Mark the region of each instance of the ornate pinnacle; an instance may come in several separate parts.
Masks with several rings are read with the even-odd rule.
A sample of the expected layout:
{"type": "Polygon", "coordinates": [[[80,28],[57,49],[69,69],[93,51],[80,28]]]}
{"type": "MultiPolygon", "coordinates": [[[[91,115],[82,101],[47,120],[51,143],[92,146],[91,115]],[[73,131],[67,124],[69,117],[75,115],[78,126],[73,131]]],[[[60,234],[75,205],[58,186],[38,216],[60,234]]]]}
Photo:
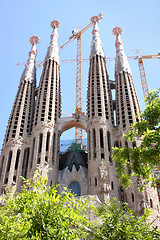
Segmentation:
{"type": "Polygon", "coordinates": [[[29,55],[31,58],[31,54],[37,55],[35,54],[37,54],[36,45],[36,44],[40,42],[40,40],[38,36],[33,35],[29,40],[32,45],[31,52],[30,50],[29,55]]]}
{"type": "Polygon", "coordinates": [[[117,26],[112,30],[112,34],[115,35],[116,35],[116,39],[115,43],[116,49],[116,57],[115,68],[116,74],[118,74],[122,72],[123,71],[130,73],[130,75],[132,75],[128,61],[123,48],[123,44],[120,36],[123,32],[122,28],[121,28],[117,26]]]}
{"type": "Polygon", "coordinates": [[[60,22],[57,20],[53,20],[50,24],[51,28],[53,28],[53,30],[56,28],[60,27],[60,22]]]}
{"type": "Polygon", "coordinates": [[[100,20],[99,16],[93,16],[92,18],[91,16],[90,22],[91,20],[92,24],[99,23],[100,21],[100,20]]]}
{"type": "Polygon", "coordinates": [[[32,45],[36,44],[40,42],[40,40],[38,36],[33,35],[29,40],[32,45]]]}
{"type": "Polygon", "coordinates": [[[51,39],[50,44],[47,51],[45,59],[46,62],[49,59],[51,59],[55,61],[59,64],[59,55],[58,40],[58,35],[57,28],[60,27],[60,22],[57,20],[53,20],[50,24],[51,28],[53,28],[53,31],[50,37],[51,39]]]}
{"type": "Polygon", "coordinates": [[[33,35],[29,40],[29,41],[31,44],[32,45],[31,50],[29,53],[29,58],[27,62],[21,77],[21,80],[19,81],[23,82],[25,80],[32,82],[35,81],[34,73],[35,71],[35,59],[37,54],[36,45],[36,44],[40,42],[40,40],[38,36],[33,35]]]}
{"type": "Polygon", "coordinates": [[[102,19],[103,15],[103,14],[98,15],[100,16],[93,16],[90,20],[93,25],[92,36],[93,34],[93,39],[91,45],[91,47],[90,58],[96,55],[102,55],[100,56],[104,57],[104,54],[102,44],[100,38],[100,32],[98,28],[98,24],[97,23],[102,19]]]}
{"type": "Polygon", "coordinates": [[[122,34],[123,32],[122,28],[121,28],[117,26],[112,30],[112,34],[115,35],[122,34]]]}

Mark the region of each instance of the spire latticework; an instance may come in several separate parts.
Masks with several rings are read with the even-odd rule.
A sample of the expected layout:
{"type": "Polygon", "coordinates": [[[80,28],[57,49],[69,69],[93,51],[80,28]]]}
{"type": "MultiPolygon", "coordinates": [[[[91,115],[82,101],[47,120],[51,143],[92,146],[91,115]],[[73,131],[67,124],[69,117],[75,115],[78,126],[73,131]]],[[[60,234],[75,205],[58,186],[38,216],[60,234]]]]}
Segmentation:
{"type": "Polygon", "coordinates": [[[22,74],[19,85],[18,90],[12,110],[9,120],[7,129],[2,150],[2,162],[7,164],[2,164],[1,167],[0,177],[1,179],[1,186],[4,185],[4,187],[13,184],[15,190],[17,185],[17,181],[21,181],[19,177],[21,176],[26,177],[27,173],[29,155],[28,140],[28,136],[31,134],[33,117],[35,100],[36,76],[35,58],[37,54],[36,45],[39,41],[38,37],[34,35],[34,36],[30,38],[30,42],[32,45],[31,51],[29,53],[29,58],[22,74]],[[24,153],[23,159],[22,157],[22,153],[24,153]]]}
{"type": "MultiPolygon", "coordinates": [[[[30,171],[28,172],[28,176],[32,176],[38,164],[43,169],[42,174],[45,174],[48,170],[49,167],[53,167],[53,172],[55,169],[56,173],[54,174],[58,174],[58,151],[55,150],[59,148],[59,140],[60,136],[57,128],[57,122],[60,117],[61,113],[61,103],[60,74],[59,57],[58,38],[58,34],[57,29],[60,25],[59,21],[55,20],[50,24],[53,31],[51,35],[51,39],[50,44],[47,50],[46,56],[40,81],[38,90],[34,115],[33,130],[34,134],[32,138],[32,145],[31,149],[32,155],[30,159],[30,171]]],[[[56,183],[56,178],[54,178],[53,183],[56,183]]],[[[51,181],[50,176],[48,181],[51,181]]],[[[53,174],[52,177],[53,180],[53,174]]]]}
{"type": "Polygon", "coordinates": [[[130,125],[139,120],[138,114],[140,113],[140,108],[138,99],[132,78],[132,74],[129,65],[128,61],[123,48],[123,44],[121,38],[120,39],[120,34],[122,34],[122,29],[119,27],[115,27],[113,30],[113,34],[116,35],[116,39],[115,43],[116,49],[115,73],[116,85],[116,108],[117,116],[116,120],[117,122],[117,126],[118,126],[124,129],[128,129],[130,125]]]}
{"type": "Polygon", "coordinates": [[[88,150],[88,173],[89,183],[88,188],[90,193],[98,195],[101,200],[104,200],[105,196],[109,194],[109,179],[107,175],[105,181],[105,187],[102,179],[98,180],[99,178],[99,170],[102,164],[106,168],[107,168],[111,154],[111,127],[114,123],[113,117],[112,102],[111,92],[108,75],[106,68],[104,54],[100,38],[100,34],[97,23],[99,19],[95,16],[90,19],[93,23],[93,32],[92,30],[93,37],[91,45],[90,58],[89,76],[88,80],[87,103],[87,112],[88,122],[87,126],[88,150]],[[91,186],[94,181],[97,185],[93,190],[91,186]]]}

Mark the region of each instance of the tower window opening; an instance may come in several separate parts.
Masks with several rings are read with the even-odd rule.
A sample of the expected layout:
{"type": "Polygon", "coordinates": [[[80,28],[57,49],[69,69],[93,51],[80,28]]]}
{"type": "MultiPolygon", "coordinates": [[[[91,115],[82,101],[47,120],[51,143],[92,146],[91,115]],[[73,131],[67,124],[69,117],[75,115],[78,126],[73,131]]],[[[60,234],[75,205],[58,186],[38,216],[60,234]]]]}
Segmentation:
{"type": "Polygon", "coordinates": [[[32,151],[30,165],[30,170],[32,168],[33,162],[34,153],[35,143],[35,137],[33,140],[32,147],[32,151]]]}
{"type": "Polygon", "coordinates": [[[19,150],[18,148],[16,157],[15,170],[19,169],[18,168],[20,156],[20,148],[19,150]]]}
{"type": "Polygon", "coordinates": [[[103,148],[104,148],[104,144],[103,135],[103,129],[101,128],[99,132],[100,132],[100,147],[103,148]]]}
{"type": "Polygon", "coordinates": [[[94,158],[96,158],[96,133],[94,128],[93,130],[93,148],[94,158]]]}
{"type": "Polygon", "coordinates": [[[3,155],[1,163],[0,172],[0,180],[2,176],[2,172],[4,163],[5,155],[3,155]]]}
{"type": "Polygon", "coordinates": [[[13,176],[13,181],[16,182],[16,176],[13,176]]]}
{"type": "Polygon", "coordinates": [[[153,208],[153,202],[151,198],[150,201],[150,207],[153,208]]]}
{"type": "Polygon", "coordinates": [[[101,159],[104,159],[104,153],[101,153],[101,159]]]}
{"type": "Polygon", "coordinates": [[[111,138],[109,130],[107,133],[107,137],[108,147],[108,151],[111,152],[111,138]]]}
{"type": "Polygon", "coordinates": [[[134,202],[134,194],[133,193],[131,194],[132,198],[132,202],[134,202]]]}
{"type": "Polygon", "coordinates": [[[113,163],[113,161],[110,155],[109,158],[109,162],[112,163],[113,163]]]}
{"type": "Polygon", "coordinates": [[[26,150],[25,148],[23,160],[22,171],[22,175],[25,179],[27,175],[28,164],[29,158],[30,150],[28,147],[26,150]]]}
{"type": "Polygon", "coordinates": [[[7,184],[8,182],[8,178],[9,177],[5,178],[4,184],[7,184]]]}
{"type": "Polygon", "coordinates": [[[40,164],[41,158],[38,158],[37,163],[38,164],[40,164]]]}
{"type": "Polygon", "coordinates": [[[41,153],[42,147],[43,134],[41,133],[39,136],[39,144],[38,153],[41,153]]]}
{"type": "Polygon", "coordinates": [[[112,180],[111,183],[111,189],[114,190],[114,184],[112,180]]]}
{"type": "Polygon", "coordinates": [[[7,172],[11,171],[10,170],[11,163],[12,157],[12,151],[10,151],[9,154],[7,168],[7,172]]]}
{"type": "Polygon", "coordinates": [[[26,154],[26,150],[25,148],[23,157],[22,170],[22,177],[23,175],[25,164],[26,154]]]}
{"type": "Polygon", "coordinates": [[[119,149],[119,143],[120,142],[116,141],[115,140],[114,147],[118,147],[119,149]]]}
{"type": "Polygon", "coordinates": [[[98,183],[97,182],[97,178],[95,178],[95,185],[96,187],[98,183]]]}
{"type": "Polygon", "coordinates": [[[47,133],[46,147],[46,151],[49,151],[50,137],[50,132],[47,133]]]}

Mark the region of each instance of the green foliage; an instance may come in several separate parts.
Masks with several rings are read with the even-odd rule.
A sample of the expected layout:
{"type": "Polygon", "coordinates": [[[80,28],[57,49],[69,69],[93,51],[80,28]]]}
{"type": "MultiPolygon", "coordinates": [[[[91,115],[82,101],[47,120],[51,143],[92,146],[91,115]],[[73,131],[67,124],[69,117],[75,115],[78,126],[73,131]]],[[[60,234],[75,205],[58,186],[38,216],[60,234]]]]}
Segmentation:
{"type": "Polygon", "coordinates": [[[145,101],[147,104],[146,108],[140,116],[142,121],[136,123],[131,126],[131,130],[129,130],[127,134],[122,137],[126,140],[124,141],[129,141],[133,142],[136,138],[137,139],[141,140],[141,145],[132,149],[127,147],[123,148],[114,148],[113,160],[117,162],[117,172],[120,177],[120,181],[123,185],[123,186],[127,188],[131,185],[131,175],[126,172],[128,162],[131,170],[132,174],[142,178],[145,182],[151,181],[154,187],[156,183],[156,179],[153,176],[153,171],[155,167],[159,165],[160,155],[160,89],[157,91],[151,91],[145,101]]]}
{"type": "Polygon", "coordinates": [[[19,193],[13,197],[9,194],[5,200],[6,204],[0,211],[0,240],[7,239],[46,239],[67,240],[74,239],[74,240],[82,238],[86,235],[86,227],[90,227],[92,224],[88,219],[86,212],[88,210],[88,206],[87,202],[83,199],[79,199],[75,200],[75,196],[70,192],[65,189],[62,194],[58,194],[56,187],[47,187],[47,179],[43,179],[37,171],[34,177],[32,180],[23,181],[25,184],[21,193],[19,193]],[[28,191],[28,187],[33,188],[28,191]]]}
{"type": "Polygon", "coordinates": [[[126,240],[130,239],[139,240],[147,240],[160,239],[160,233],[157,227],[151,229],[149,224],[145,221],[147,220],[149,215],[150,215],[149,210],[146,210],[146,211],[142,217],[138,217],[134,212],[128,209],[126,205],[124,205],[119,202],[118,202],[116,198],[113,198],[108,204],[104,204],[99,207],[97,215],[101,218],[102,222],[95,230],[94,234],[96,235],[91,238],[92,239],[102,239],[109,240],[109,239],[113,240],[117,240],[121,239],[126,240]]]}
{"type": "Polygon", "coordinates": [[[20,240],[22,239],[49,240],[53,239],[58,240],[85,239],[89,240],[104,239],[110,239],[114,240],[122,239],[126,240],[131,239],[139,240],[143,239],[148,240],[155,239],[160,239],[160,233],[157,228],[150,228],[150,225],[146,223],[149,213],[148,211],[141,217],[136,216],[133,211],[128,210],[127,207],[118,202],[116,198],[111,200],[107,204],[103,204],[98,207],[94,207],[91,202],[84,200],[84,198],[75,199],[74,195],[66,189],[59,195],[55,186],[47,187],[47,179],[42,177],[38,172],[36,172],[34,178],[30,180],[24,180],[25,184],[21,193],[18,193],[14,196],[8,194],[5,200],[5,206],[0,211],[0,240],[20,240]],[[90,212],[92,216],[99,218],[97,221],[92,221],[88,218],[90,212]]]}

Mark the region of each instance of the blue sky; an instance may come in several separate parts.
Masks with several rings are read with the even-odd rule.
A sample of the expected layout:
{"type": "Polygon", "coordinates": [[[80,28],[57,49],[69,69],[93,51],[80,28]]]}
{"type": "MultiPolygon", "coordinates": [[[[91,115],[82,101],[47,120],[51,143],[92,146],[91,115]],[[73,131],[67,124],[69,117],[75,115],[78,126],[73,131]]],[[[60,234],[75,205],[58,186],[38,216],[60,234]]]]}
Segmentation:
{"type": "MultiPolygon", "coordinates": [[[[31,46],[28,40],[34,34],[39,36],[41,42],[37,47],[38,52],[37,57],[37,61],[44,60],[45,54],[50,41],[50,35],[52,31],[50,27],[50,22],[55,19],[59,20],[62,26],[58,28],[59,36],[59,46],[66,42],[71,35],[72,30],[78,27],[81,29],[89,23],[92,16],[102,12],[104,16],[99,25],[101,39],[106,57],[111,57],[115,56],[115,37],[112,33],[112,29],[117,25],[123,28],[122,40],[124,44],[124,48],[127,56],[136,56],[135,49],[138,49],[142,55],[157,54],[160,49],[160,32],[159,28],[160,20],[159,14],[160,6],[160,0],[136,0],[132,1],[122,0],[91,0],[85,1],[67,0],[69,1],[61,0],[57,1],[49,0],[6,0],[4,1],[0,0],[0,27],[1,31],[0,38],[0,50],[1,54],[0,63],[0,139],[0,147],[2,144],[7,124],[24,66],[16,66],[16,62],[26,62],[31,46]]],[[[72,114],[75,108],[76,70],[76,63],[64,63],[60,65],[61,76],[62,98],[62,111],[72,114]]],[[[157,89],[160,85],[159,68],[160,70],[160,60],[151,60],[144,60],[145,70],[149,88],[152,89],[157,89]]],[[[136,88],[142,110],[144,109],[143,94],[138,67],[138,63],[135,59],[129,61],[133,76],[134,83],[136,88]]],[[[92,38],[92,27],[82,35],[82,58],[89,58],[90,46],[92,38]]],[[[86,99],[88,70],[89,66],[88,63],[83,63],[82,68],[83,102],[83,111],[86,111],[86,99]]],[[[60,59],[76,59],[76,40],[60,52],[60,59]]],[[[114,81],[114,62],[107,62],[107,68],[110,79],[114,81]]],[[[70,139],[74,138],[74,129],[63,134],[61,139],[70,139]]],[[[37,69],[37,84],[38,84],[42,69],[37,69]]]]}

